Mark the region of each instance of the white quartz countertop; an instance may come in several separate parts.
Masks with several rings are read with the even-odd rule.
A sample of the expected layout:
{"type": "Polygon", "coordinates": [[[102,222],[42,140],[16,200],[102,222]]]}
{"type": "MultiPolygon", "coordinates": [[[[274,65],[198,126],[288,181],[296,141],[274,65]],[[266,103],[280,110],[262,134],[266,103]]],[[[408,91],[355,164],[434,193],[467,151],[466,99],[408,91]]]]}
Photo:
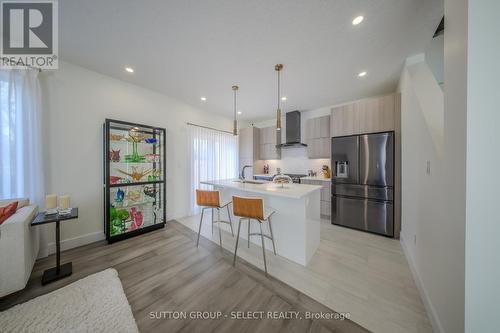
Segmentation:
{"type": "Polygon", "coordinates": [[[286,197],[297,199],[304,197],[322,188],[321,186],[304,184],[285,184],[283,189],[281,185],[270,182],[262,182],[261,184],[243,183],[235,179],[227,179],[225,180],[219,180],[203,181],[200,183],[219,187],[235,189],[252,193],[258,193],[268,195],[286,197]]]}
{"type": "Polygon", "coordinates": [[[300,179],[309,180],[313,180],[320,181],[331,182],[331,178],[327,178],[318,176],[305,176],[307,177],[303,177],[300,179]]]}

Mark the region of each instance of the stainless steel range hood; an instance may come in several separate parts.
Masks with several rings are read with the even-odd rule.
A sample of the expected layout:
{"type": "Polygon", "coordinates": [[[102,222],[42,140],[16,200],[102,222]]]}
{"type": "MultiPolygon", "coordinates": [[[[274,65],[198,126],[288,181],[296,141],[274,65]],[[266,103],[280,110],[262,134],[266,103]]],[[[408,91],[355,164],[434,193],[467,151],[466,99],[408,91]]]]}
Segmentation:
{"type": "Polygon", "coordinates": [[[307,147],[307,144],[301,142],[301,113],[298,111],[294,111],[286,113],[286,143],[276,145],[277,148],[298,148],[307,147]]]}

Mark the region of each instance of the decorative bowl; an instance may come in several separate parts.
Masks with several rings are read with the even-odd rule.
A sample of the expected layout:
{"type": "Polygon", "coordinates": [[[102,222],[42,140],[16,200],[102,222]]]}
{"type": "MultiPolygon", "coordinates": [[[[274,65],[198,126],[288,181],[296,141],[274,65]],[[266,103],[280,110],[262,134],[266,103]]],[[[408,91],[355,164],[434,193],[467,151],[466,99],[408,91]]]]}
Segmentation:
{"type": "Polygon", "coordinates": [[[292,178],[286,175],[278,174],[273,179],[273,183],[280,185],[281,185],[282,188],[285,188],[284,184],[288,184],[293,183],[292,178]]]}

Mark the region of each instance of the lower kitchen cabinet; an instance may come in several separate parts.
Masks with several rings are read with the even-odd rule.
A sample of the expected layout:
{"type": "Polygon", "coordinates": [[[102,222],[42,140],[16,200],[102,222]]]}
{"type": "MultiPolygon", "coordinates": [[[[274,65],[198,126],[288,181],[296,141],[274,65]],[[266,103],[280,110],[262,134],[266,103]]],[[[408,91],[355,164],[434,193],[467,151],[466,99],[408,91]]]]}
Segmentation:
{"type": "Polygon", "coordinates": [[[326,179],[301,179],[301,184],[306,184],[322,186],[320,198],[320,214],[322,218],[330,218],[331,214],[331,181],[326,179]]]}

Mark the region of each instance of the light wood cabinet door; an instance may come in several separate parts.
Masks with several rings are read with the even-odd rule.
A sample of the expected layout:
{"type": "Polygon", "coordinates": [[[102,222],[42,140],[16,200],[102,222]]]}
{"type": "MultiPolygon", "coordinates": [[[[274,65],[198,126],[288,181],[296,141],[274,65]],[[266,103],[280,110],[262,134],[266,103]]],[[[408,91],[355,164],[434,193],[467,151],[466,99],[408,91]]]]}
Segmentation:
{"type": "Polygon", "coordinates": [[[306,125],[306,144],[308,145],[307,150],[309,158],[329,158],[330,154],[330,116],[324,116],[315,118],[308,119],[306,125]]]}
{"type": "Polygon", "coordinates": [[[324,217],[330,217],[331,215],[331,202],[323,201],[321,201],[320,204],[320,215],[324,217]]]}
{"type": "Polygon", "coordinates": [[[331,120],[331,136],[342,136],[356,134],[359,132],[359,121],[358,108],[356,104],[343,105],[345,106],[336,107],[332,109],[331,120]]]}
{"type": "Polygon", "coordinates": [[[281,159],[280,149],[275,146],[280,143],[281,143],[281,139],[277,137],[282,133],[277,132],[274,126],[262,128],[259,129],[259,156],[258,154],[260,160],[281,159]]]}
{"type": "Polygon", "coordinates": [[[324,137],[320,139],[320,150],[319,148],[320,154],[320,158],[330,158],[331,154],[331,138],[329,137],[324,137]]]}
{"type": "Polygon", "coordinates": [[[324,186],[323,187],[321,190],[321,199],[322,201],[326,201],[330,202],[331,200],[331,194],[330,187],[324,186]]]}
{"type": "Polygon", "coordinates": [[[239,155],[240,159],[244,159],[257,160],[260,158],[259,151],[259,129],[255,127],[250,127],[248,128],[243,128],[239,130],[238,140],[239,144],[239,155]]]}
{"type": "Polygon", "coordinates": [[[253,158],[253,142],[253,128],[244,128],[239,131],[239,138],[238,136],[239,144],[239,157],[242,158],[248,159],[249,158],[253,158]]]}
{"type": "Polygon", "coordinates": [[[330,116],[324,116],[322,117],[316,118],[316,122],[318,123],[319,131],[319,137],[324,138],[330,138],[330,116]]]}
{"type": "Polygon", "coordinates": [[[379,118],[377,132],[395,130],[395,129],[396,95],[394,94],[392,95],[388,95],[381,98],[379,102],[380,103],[379,110],[379,118]]]}
{"type": "Polygon", "coordinates": [[[278,134],[274,126],[269,126],[271,127],[260,128],[260,136],[259,134],[260,140],[260,144],[272,144],[276,145],[277,144],[277,140],[278,134]]]}
{"type": "Polygon", "coordinates": [[[266,128],[260,128],[259,131],[259,144],[261,145],[266,143],[266,128]]]}
{"type": "Polygon", "coordinates": [[[314,138],[314,119],[309,119],[306,121],[305,132],[305,140],[308,141],[313,138],[314,138]]]}
{"type": "Polygon", "coordinates": [[[359,133],[373,133],[394,130],[395,126],[395,120],[394,116],[395,108],[395,95],[394,94],[381,97],[369,99],[358,102],[359,124],[359,133]]]}
{"type": "Polygon", "coordinates": [[[331,137],[350,135],[390,131],[395,129],[396,94],[391,94],[385,96],[367,99],[355,102],[341,106],[332,108],[330,123],[331,133],[331,137]]]}
{"type": "Polygon", "coordinates": [[[266,154],[266,144],[259,144],[259,159],[261,160],[265,160],[267,159],[266,154]]]}
{"type": "Polygon", "coordinates": [[[307,149],[308,157],[311,158],[317,158],[318,152],[318,139],[316,138],[312,138],[307,141],[308,146],[307,149]]]}

